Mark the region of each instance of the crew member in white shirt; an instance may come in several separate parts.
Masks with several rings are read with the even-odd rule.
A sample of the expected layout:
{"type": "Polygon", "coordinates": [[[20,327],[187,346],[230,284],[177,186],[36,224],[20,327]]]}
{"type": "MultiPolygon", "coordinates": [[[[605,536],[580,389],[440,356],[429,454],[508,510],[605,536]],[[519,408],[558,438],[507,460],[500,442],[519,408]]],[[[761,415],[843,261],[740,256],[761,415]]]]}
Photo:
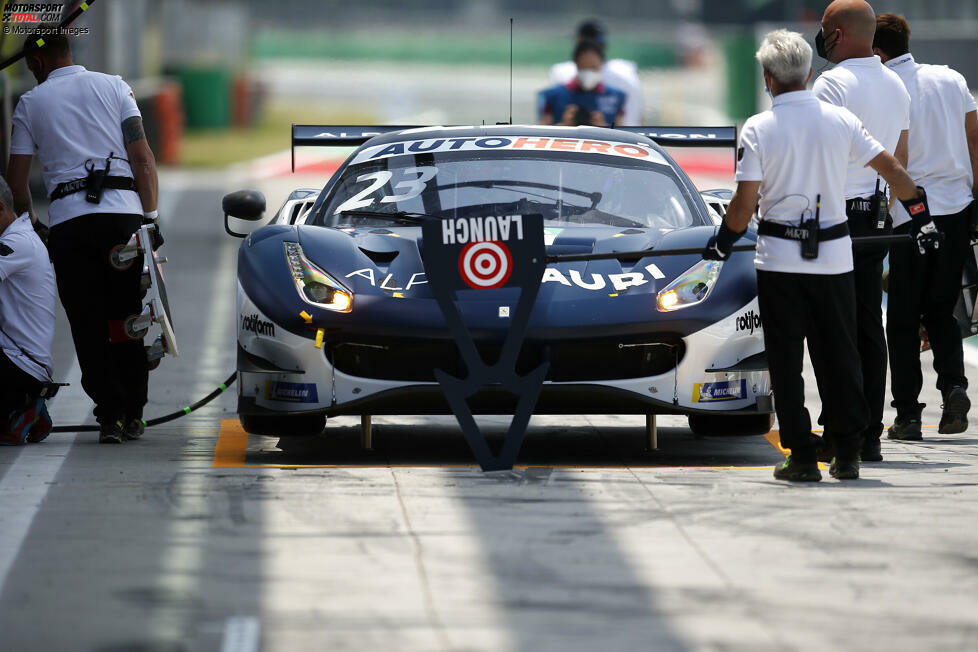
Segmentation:
{"type": "Polygon", "coordinates": [[[858,479],[861,434],[869,418],[855,341],[855,293],[852,246],[845,214],[845,188],[848,166],[870,166],[890,183],[896,195],[916,213],[927,215],[926,199],[897,160],[874,139],[850,111],[820,101],[805,87],[811,76],[812,48],[799,33],[778,30],[767,35],[756,55],[773,99],[773,109],[749,118],[741,133],[736,175],[737,187],[721,226],[704,251],[705,259],[726,260],[736,240],[747,230],[760,194],[758,241],[755,257],[759,304],[782,447],[792,450],[786,461],[775,469],[774,478],[795,481],[820,481],[817,457],[820,445],[804,403],[803,350],[806,338],[818,384],[826,430],[832,430],[837,450],[829,472],[838,479],[858,479]]]}
{"type": "MultiPolygon", "coordinates": [[[[604,85],[624,91],[626,98],[620,124],[624,126],[642,126],[642,92],[636,62],[622,59],[605,59],[601,71],[601,80],[604,85]]],[[[607,48],[607,34],[603,26],[595,20],[588,20],[579,25],[577,33],[577,42],[594,41],[603,48],[607,48]]],[[[577,79],[578,71],[575,61],[566,61],[552,65],[550,72],[550,85],[565,85],[577,79]]]]}
{"type": "Polygon", "coordinates": [[[9,185],[0,177],[0,445],[20,445],[26,441],[37,442],[46,437],[51,425],[42,396],[44,385],[51,382],[52,365],[51,354],[55,325],[55,280],[47,250],[35,231],[27,214],[17,217],[13,210],[13,198],[9,185]]]}
{"type": "MultiPolygon", "coordinates": [[[[962,268],[970,251],[970,216],[976,208],[975,178],[978,167],[978,107],[963,76],[946,66],[918,64],[910,52],[910,26],[901,15],[879,14],[873,49],[887,67],[900,77],[911,97],[908,171],[916,183],[926,187],[934,221],[946,237],[939,250],[926,258],[903,246],[891,248],[887,319],[887,329],[893,403],[898,415],[887,436],[895,440],[922,440],[920,391],[922,386],[919,337],[919,324],[924,323],[933,353],[938,386],[943,398],[943,412],[939,427],[939,433],[963,433],[967,428],[968,400],[961,333],[953,312],[961,291],[962,268]]],[[[901,206],[894,207],[894,233],[907,233],[913,229],[913,220],[901,206]]]]}
{"type": "MultiPolygon", "coordinates": [[[[822,74],[813,84],[813,91],[819,99],[848,109],[858,117],[869,133],[905,166],[910,112],[910,97],[897,75],[884,67],[872,49],[876,20],[872,7],[862,0],[835,0],[825,10],[820,31],[816,37],[818,54],[837,66],[822,74]]],[[[857,301],[856,323],[857,345],[862,366],[865,396],[870,408],[870,420],[863,434],[862,461],[881,461],[880,438],[883,428],[883,413],[886,390],[887,352],[882,316],[882,284],[883,262],[889,249],[884,245],[860,247],[854,251],[854,277],[857,301]]],[[[845,185],[846,212],[853,237],[890,234],[891,226],[884,184],[872,169],[851,165],[845,185]]],[[[826,429],[823,461],[831,456],[831,432],[826,429]]]]}
{"type": "MultiPolygon", "coordinates": [[[[125,327],[126,319],[141,312],[140,257],[124,265],[113,264],[112,251],[123,246],[143,223],[156,223],[158,183],[154,157],[145,137],[140,113],[130,87],[119,77],[90,71],[73,63],[67,37],[55,27],[42,27],[24,43],[25,62],[39,84],[19,98],[12,120],[11,154],[7,174],[18,213],[28,212],[35,221],[28,181],[34,155],[40,159],[44,181],[51,200],[49,208],[49,246],[56,273],[59,295],[68,317],[82,375],[82,387],[95,403],[94,413],[100,425],[100,443],[113,443],[139,438],[143,431],[142,411],[147,399],[148,366],[142,340],[131,335],[125,327]]],[[[163,244],[157,227],[154,246],[163,244]]]]}

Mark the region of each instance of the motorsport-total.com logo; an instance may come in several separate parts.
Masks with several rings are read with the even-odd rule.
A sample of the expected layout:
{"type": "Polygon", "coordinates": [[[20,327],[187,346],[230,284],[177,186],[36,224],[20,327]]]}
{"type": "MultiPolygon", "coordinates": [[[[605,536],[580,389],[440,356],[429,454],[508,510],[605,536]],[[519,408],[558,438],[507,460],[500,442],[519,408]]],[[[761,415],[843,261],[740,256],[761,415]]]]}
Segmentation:
{"type": "MultiPolygon", "coordinates": [[[[24,35],[34,32],[41,24],[56,24],[60,22],[63,16],[65,3],[55,3],[9,2],[0,0],[0,6],[2,29],[3,33],[9,35],[24,35]]],[[[91,30],[87,27],[67,27],[58,29],[60,33],[70,36],[87,35],[91,30]]]]}

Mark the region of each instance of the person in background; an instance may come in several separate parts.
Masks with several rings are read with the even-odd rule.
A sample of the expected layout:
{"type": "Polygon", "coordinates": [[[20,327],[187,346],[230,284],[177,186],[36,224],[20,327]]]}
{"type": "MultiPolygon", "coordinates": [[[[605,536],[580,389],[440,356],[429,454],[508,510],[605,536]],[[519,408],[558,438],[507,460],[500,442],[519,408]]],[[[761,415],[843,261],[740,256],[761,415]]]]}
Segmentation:
{"type": "Polygon", "coordinates": [[[551,87],[540,92],[538,102],[539,124],[553,124],[565,126],[587,125],[601,127],[611,127],[621,124],[626,98],[624,91],[604,84],[602,70],[604,61],[603,50],[597,42],[583,41],[576,45],[573,56],[577,71],[576,77],[568,83],[551,87]]]}
{"type": "MultiPolygon", "coordinates": [[[[637,65],[632,61],[621,59],[604,60],[601,70],[603,83],[624,92],[626,98],[621,122],[621,126],[641,126],[643,118],[642,94],[637,65]]],[[[601,47],[603,60],[607,46],[607,32],[598,21],[591,19],[580,24],[577,31],[577,42],[592,41],[601,47]]],[[[565,85],[577,77],[578,69],[575,61],[567,61],[552,65],[550,72],[550,82],[554,85],[565,85]]]]}
{"type": "MultiPolygon", "coordinates": [[[[975,189],[978,167],[978,107],[963,76],[946,66],[918,64],[910,52],[910,26],[902,16],[886,13],[878,15],[873,49],[887,67],[899,76],[911,96],[908,171],[916,183],[929,188],[929,200],[935,223],[946,237],[939,250],[924,258],[908,247],[891,246],[887,314],[887,331],[891,378],[892,406],[897,409],[897,419],[889,429],[888,438],[900,440],[922,440],[921,415],[924,405],[918,402],[923,379],[920,358],[919,324],[924,323],[934,356],[933,363],[943,400],[939,434],[961,433],[967,429],[969,405],[961,333],[953,313],[961,291],[963,266],[970,250],[970,215],[976,208],[975,189]]],[[[894,234],[910,233],[914,219],[900,206],[894,206],[894,234]]]]}

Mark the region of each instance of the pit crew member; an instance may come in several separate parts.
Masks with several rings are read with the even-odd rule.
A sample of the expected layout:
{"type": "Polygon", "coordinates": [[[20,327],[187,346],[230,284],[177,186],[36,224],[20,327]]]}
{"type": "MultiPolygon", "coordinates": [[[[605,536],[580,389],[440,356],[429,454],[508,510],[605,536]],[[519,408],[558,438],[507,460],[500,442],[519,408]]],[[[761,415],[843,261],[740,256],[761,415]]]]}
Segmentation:
{"type": "Polygon", "coordinates": [[[51,353],[55,324],[55,280],[47,249],[33,229],[28,214],[17,217],[13,211],[13,196],[6,182],[0,178],[0,445],[19,445],[26,441],[36,442],[44,439],[52,426],[42,396],[43,385],[51,382],[51,353]]]}
{"type": "MultiPolygon", "coordinates": [[[[859,118],[870,134],[905,166],[910,112],[910,97],[898,76],[883,66],[872,47],[876,26],[875,12],[865,0],[835,0],[825,10],[816,42],[818,55],[837,65],[814,82],[813,90],[819,99],[848,109],[859,118]]],[[[854,277],[857,307],[856,318],[857,346],[862,366],[865,396],[870,408],[870,420],[863,435],[862,461],[882,461],[879,441],[883,428],[883,413],[887,364],[887,351],[882,318],[882,284],[883,262],[888,250],[885,245],[859,247],[854,253],[854,277]]],[[[846,211],[852,236],[883,235],[890,233],[891,225],[885,188],[874,171],[861,165],[850,166],[845,189],[846,211]]],[[[831,434],[827,430],[823,461],[831,456],[831,434]]]]}
{"type": "Polygon", "coordinates": [[[780,30],[767,34],[756,55],[773,98],[772,110],[751,117],[744,126],[738,148],[737,187],[724,221],[702,255],[708,259],[725,260],[750,221],[760,193],[760,220],[755,261],[760,312],[782,446],[792,452],[774,471],[774,478],[793,481],[817,481],[822,478],[817,463],[819,440],[812,432],[810,415],[804,404],[802,369],[804,343],[806,338],[819,389],[826,429],[833,432],[837,450],[829,471],[837,479],[859,478],[860,435],[869,418],[855,343],[855,294],[852,247],[845,212],[844,191],[848,165],[870,165],[890,183],[896,193],[915,212],[927,215],[926,201],[903,168],[848,110],[819,101],[805,86],[811,75],[812,49],[800,34],[780,30]]]}
{"type": "Polygon", "coordinates": [[[29,212],[34,217],[28,179],[33,156],[39,157],[51,201],[49,209],[49,246],[57,277],[58,292],[68,318],[82,374],[82,387],[94,402],[101,443],[119,443],[124,439],[138,439],[143,430],[142,411],[147,395],[148,367],[142,340],[126,336],[125,319],[142,311],[139,257],[122,266],[112,261],[112,249],[124,246],[143,222],[156,222],[158,184],[155,161],[144,134],[141,117],[130,87],[119,77],[93,72],[73,63],[68,38],[55,27],[45,26],[27,38],[24,48],[26,64],[39,84],[22,96],[15,108],[8,175],[17,212],[29,212]]]}
{"type": "MultiPolygon", "coordinates": [[[[915,182],[926,187],[936,226],[947,235],[939,250],[923,258],[907,247],[894,246],[890,252],[890,273],[887,312],[887,332],[890,364],[892,372],[891,390],[898,417],[887,433],[890,439],[921,440],[921,412],[924,404],[918,402],[922,381],[920,362],[919,324],[924,323],[934,356],[933,366],[938,375],[937,386],[943,397],[943,412],[939,427],[939,433],[960,433],[967,429],[968,400],[961,334],[953,313],[961,288],[962,270],[970,249],[970,213],[976,207],[974,185],[978,168],[978,107],[963,76],[946,66],[918,64],[909,50],[910,28],[904,17],[886,13],[878,15],[874,50],[887,67],[901,77],[911,97],[909,155],[908,171],[915,182]]],[[[914,228],[914,219],[898,205],[894,212],[894,233],[906,233],[914,228]]]]}

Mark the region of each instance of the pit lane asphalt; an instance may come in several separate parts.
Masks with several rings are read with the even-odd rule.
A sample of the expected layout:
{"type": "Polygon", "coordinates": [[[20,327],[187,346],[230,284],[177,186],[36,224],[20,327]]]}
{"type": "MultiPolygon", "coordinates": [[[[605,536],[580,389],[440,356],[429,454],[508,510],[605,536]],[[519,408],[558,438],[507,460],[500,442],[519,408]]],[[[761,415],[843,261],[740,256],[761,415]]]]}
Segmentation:
{"type": "MultiPolygon", "coordinates": [[[[41,445],[0,449],[0,649],[9,650],[615,650],[967,649],[973,646],[978,626],[978,428],[950,437],[928,429],[921,444],[884,443],[885,463],[864,465],[862,481],[799,486],[775,482],[770,475],[781,454],[763,437],[695,439],[678,419],[660,418],[660,452],[642,453],[643,420],[635,417],[538,417],[532,421],[521,469],[485,475],[472,466],[451,418],[377,418],[374,454],[357,451],[355,420],[337,419],[325,439],[287,441],[235,435],[233,391],[188,417],[148,430],[142,441],[99,447],[94,434],[54,435],[41,445]]],[[[219,196],[248,183],[229,174],[173,174],[163,176],[167,279],[182,355],[153,371],[148,416],[169,412],[209,392],[234,367],[234,253],[239,243],[222,233],[219,196]]],[[[56,367],[74,385],[56,399],[52,412],[60,424],[91,418],[62,318],[58,328],[56,367]]],[[[940,413],[933,372],[925,368],[925,424],[936,424],[940,413]]],[[[270,205],[277,205],[292,182],[264,182],[270,205]]],[[[810,406],[817,405],[814,383],[808,374],[810,406]]]]}

